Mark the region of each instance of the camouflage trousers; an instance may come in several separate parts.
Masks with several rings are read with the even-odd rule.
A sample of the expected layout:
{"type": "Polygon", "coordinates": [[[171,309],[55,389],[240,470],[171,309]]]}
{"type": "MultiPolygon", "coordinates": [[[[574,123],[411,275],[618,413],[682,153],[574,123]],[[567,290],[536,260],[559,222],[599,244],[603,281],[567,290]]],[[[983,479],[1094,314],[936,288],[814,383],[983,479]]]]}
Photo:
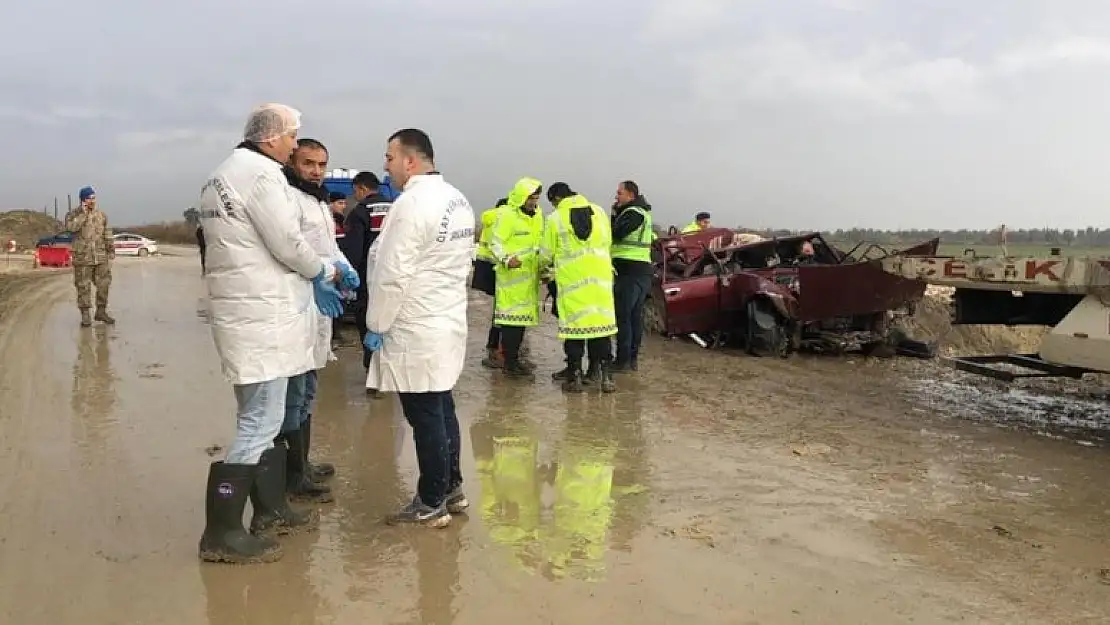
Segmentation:
{"type": "Polygon", "coordinates": [[[77,292],[78,309],[89,309],[92,304],[92,290],[95,285],[95,293],[96,305],[98,309],[106,309],[112,277],[110,263],[102,263],[93,265],[74,265],[74,281],[77,292]]]}

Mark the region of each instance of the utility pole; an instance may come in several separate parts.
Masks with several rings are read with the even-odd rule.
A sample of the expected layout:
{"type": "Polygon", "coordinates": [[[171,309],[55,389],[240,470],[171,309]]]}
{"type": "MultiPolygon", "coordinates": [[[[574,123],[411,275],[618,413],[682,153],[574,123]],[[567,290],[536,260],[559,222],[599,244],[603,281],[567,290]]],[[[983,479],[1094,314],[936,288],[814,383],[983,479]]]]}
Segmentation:
{"type": "Polygon", "coordinates": [[[58,218],[58,200],[57,196],[55,196],[54,201],[54,219],[57,220],[58,218]]]}

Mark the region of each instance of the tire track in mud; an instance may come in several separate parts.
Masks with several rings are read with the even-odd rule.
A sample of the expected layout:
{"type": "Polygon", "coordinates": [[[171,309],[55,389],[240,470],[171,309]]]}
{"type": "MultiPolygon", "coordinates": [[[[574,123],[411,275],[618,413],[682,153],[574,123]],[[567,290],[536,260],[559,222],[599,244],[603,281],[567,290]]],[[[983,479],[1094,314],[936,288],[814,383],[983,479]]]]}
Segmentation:
{"type": "MultiPolygon", "coordinates": [[[[19,469],[24,463],[24,454],[28,451],[19,444],[26,440],[25,430],[29,425],[20,415],[34,414],[33,405],[38,394],[36,373],[42,370],[43,355],[40,347],[45,317],[63,295],[68,284],[63,278],[67,272],[56,271],[48,273],[16,273],[0,275],[0,399],[0,472],[4,486],[0,492],[14,492],[19,486],[19,469]]],[[[0,497],[0,517],[11,518],[9,507],[14,499],[10,497],[0,497]]]]}

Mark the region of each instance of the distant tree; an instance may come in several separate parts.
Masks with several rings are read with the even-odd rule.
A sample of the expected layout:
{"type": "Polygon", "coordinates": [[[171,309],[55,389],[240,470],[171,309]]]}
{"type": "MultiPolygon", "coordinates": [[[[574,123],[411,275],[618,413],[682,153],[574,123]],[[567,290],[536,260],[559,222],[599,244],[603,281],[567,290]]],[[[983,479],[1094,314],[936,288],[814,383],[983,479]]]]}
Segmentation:
{"type": "Polygon", "coordinates": [[[194,207],[190,207],[183,212],[183,217],[186,222],[192,226],[195,226],[199,224],[199,211],[194,207]]]}

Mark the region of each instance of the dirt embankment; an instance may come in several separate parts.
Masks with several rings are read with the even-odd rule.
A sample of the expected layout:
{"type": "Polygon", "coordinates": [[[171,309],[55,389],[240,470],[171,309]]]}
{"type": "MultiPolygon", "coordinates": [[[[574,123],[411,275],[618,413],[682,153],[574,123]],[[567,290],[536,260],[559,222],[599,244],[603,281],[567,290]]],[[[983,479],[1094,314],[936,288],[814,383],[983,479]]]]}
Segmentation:
{"type": "Polygon", "coordinates": [[[8,241],[12,240],[16,241],[18,249],[23,250],[33,248],[39,239],[59,232],[63,228],[62,224],[51,216],[41,212],[26,210],[14,210],[0,213],[0,241],[5,247],[8,241]]]}
{"type": "Polygon", "coordinates": [[[1035,352],[1041,340],[1050,329],[1038,326],[1026,326],[1010,327],[998,325],[952,326],[951,321],[951,304],[950,299],[954,289],[947,287],[930,286],[918,307],[915,316],[903,324],[914,339],[939,342],[940,353],[944,355],[967,355],[1035,352]]]}

